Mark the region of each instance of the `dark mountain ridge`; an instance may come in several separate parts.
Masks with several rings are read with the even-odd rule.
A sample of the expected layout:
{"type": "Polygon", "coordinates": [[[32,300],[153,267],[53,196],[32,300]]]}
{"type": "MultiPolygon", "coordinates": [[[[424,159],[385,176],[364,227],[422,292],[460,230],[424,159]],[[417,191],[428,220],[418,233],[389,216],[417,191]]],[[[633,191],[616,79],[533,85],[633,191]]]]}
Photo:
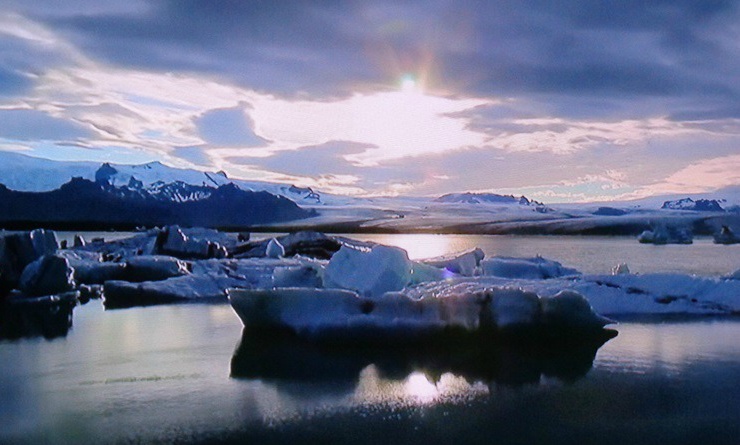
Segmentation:
{"type": "Polygon", "coordinates": [[[202,186],[194,186],[179,182],[163,185],[158,189],[169,193],[153,193],[139,187],[115,187],[102,180],[95,182],[79,178],[74,178],[58,189],[46,192],[19,192],[0,185],[0,224],[7,228],[42,227],[79,230],[110,229],[126,230],[141,226],[159,226],[172,224],[220,228],[245,228],[279,222],[302,219],[315,216],[316,212],[303,209],[289,199],[266,192],[245,191],[232,184],[223,185],[217,188],[202,186]],[[191,196],[190,200],[184,200],[181,196],[191,196]]]}

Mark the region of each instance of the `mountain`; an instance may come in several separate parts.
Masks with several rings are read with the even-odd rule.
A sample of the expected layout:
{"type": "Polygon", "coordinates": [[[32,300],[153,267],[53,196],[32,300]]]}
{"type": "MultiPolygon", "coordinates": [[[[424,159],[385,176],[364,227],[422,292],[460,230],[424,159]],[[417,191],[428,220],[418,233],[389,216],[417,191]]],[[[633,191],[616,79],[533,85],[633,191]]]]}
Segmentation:
{"type": "Polygon", "coordinates": [[[660,209],[682,210],[699,211],[719,212],[723,212],[724,210],[719,201],[714,199],[698,199],[695,201],[689,197],[672,201],[665,201],[660,209]]]}
{"type": "Polygon", "coordinates": [[[39,226],[52,228],[84,230],[103,229],[129,229],[139,226],[159,226],[173,224],[220,228],[247,228],[253,226],[308,218],[316,215],[316,211],[303,209],[289,199],[262,191],[256,192],[243,190],[233,184],[222,185],[218,187],[192,186],[179,182],[159,189],[175,194],[159,193],[153,194],[142,188],[119,187],[102,181],[96,182],[81,178],[74,178],[58,189],[45,192],[25,192],[12,190],[0,184],[0,223],[5,227],[25,228],[39,226]],[[171,199],[171,196],[190,197],[198,196],[200,199],[171,199]]]}
{"type": "Polygon", "coordinates": [[[491,193],[475,193],[468,192],[464,193],[456,193],[446,194],[434,199],[435,202],[456,203],[479,204],[494,204],[537,205],[543,205],[540,203],[535,201],[531,201],[524,196],[518,197],[518,198],[512,195],[502,195],[491,193]]]}
{"type": "MultiPolygon", "coordinates": [[[[232,183],[246,191],[264,191],[291,199],[304,206],[319,205],[336,201],[343,202],[342,198],[329,195],[323,195],[308,187],[298,187],[294,185],[259,181],[248,181],[230,178],[223,172],[208,172],[190,169],[181,169],[167,166],[159,162],[133,165],[71,161],[56,161],[33,157],[14,152],[0,151],[0,183],[12,190],[32,192],[43,192],[57,189],[75,177],[97,182],[105,182],[118,187],[138,188],[154,194],[171,184],[179,182],[189,185],[215,188],[232,183]]],[[[192,199],[186,196],[181,196],[185,200],[192,199]]]]}

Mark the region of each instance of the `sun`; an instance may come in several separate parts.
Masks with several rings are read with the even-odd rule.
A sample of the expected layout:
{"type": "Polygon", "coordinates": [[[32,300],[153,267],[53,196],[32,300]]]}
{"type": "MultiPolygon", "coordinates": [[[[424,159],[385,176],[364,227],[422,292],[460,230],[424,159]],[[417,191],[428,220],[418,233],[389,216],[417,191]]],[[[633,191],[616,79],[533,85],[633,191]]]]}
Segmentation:
{"type": "Polygon", "coordinates": [[[402,76],[400,83],[400,88],[402,92],[406,93],[415,92],[417,89],[417,82],[413,75],[409,74],[406,74],[402,76]]]}

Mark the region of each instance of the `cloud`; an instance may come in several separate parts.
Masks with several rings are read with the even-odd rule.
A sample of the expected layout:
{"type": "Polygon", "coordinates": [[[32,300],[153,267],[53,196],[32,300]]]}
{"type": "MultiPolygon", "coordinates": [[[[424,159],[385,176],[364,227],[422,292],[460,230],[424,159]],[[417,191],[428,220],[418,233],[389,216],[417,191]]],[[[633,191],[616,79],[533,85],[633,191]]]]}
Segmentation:
{"type": "Polygon", "coordinates": [[[740,154],[726,156],[702,160],[687,166],[670,175],[661,181],[643,188],[638,193],[643,196],[648,196],[658,194],[687,193],[698,193],[712,191],[724,187],[740,184],[740,154]]]}
{"type": "Polygon", "coordinates": [[[345,99],[331,101],[283,100],[270,97],[259,97],[252,101],[256,132],[265,138],[283,143],[287,147],[292,146],[318,145],[333,140],[348,140],[370,145],[374,147],[360,153],[348,155],[346,159],[358,165],[373,166],[389,159],[411,157],[457,149],[483,143],[484,135],[468,128],[466,120],[454,114],[493,101],[487,100],[437,97],[414,91],[396,91],[370,94],[357,94],[345,99]]]}
{"type": "Polygon", "coordinates": [[[254,124],[242,107],[235,107],[210,110],[197,118],[195,123],[198,129],[200,136],[209,144],[220,146],[238,146],[253,147],[266,145],[266,141],[255,134],[253,130],[254,124]]]}
{"type": "Polygon", "coordinates": [[[237,164],[255,165],[270,171],[288,174],[319,177],[323,174],[343,175],[359,173],[366,169],[354,166],[345,159],[346,155],[358,154],[375,147],[371,145],[346,141],[331,141],[320,145],[303,147],[293,150],[280,151],[271,156],[262,158],[236,157],[228,158],[228,161],[237,164]]]}
{"type": "Polygon", "coordinates": [[[368,2],[296,1],[275,3],[271,1],[163,1],[127,8],[123,0],[106,2],[108,9],[98,6],[92,14],[71,6],[61,12],[49,7],[14,5],[62,33],[87,53],[110,63],[152,70],[180,70],[225,76],[243,86],[285,95],[305,93],[327,97],[352,94],[357,85],[392,85],[404,71],[428,70],[430,84],[442,89],[474,95],[543,94],[571,95],[617,99],[626,95],[678,96],[688,93],[719,97],[738,90],[732,77],[717,77],[698,66],[713,66],[737,75],[737,64],[732,61],[739,30],[734,26],[739,12],[735,1],[624,2],[608,6],[585,0],[553,3],[536,0],[518,2],[490,1],[452,2],[448,1],[368,2]]]}
{"type": "Polygon", "coordinates": [[[94,149],[125,163],[125,157],[159,159],[176,166],[207,166],[246,178],[293,181],[352,192],[434,194],[460,190],[526,190],[571,198],[713,186],[738,179],[714,163],[736,154],[740,136],[740,58],[738,52],[740,12],[736,1],[663,0],[604,3],[580,0],[566,2],[526,1],[337,1],[71,0],[66,2],[6,0],[0,8],[0,107],[6,115],[4,146],[52,151],[61,143],[78,145],[77,156],[94,149]]]}
{"type": "Polygon", "coordinates": [[[62,119],[51,117],[45,113],[33,110],[13,109],[0,110],[0,138],[20,141],[55,140],[72,140],[90,137],[91,133],[81,126],[72,122],[62,119]]]}

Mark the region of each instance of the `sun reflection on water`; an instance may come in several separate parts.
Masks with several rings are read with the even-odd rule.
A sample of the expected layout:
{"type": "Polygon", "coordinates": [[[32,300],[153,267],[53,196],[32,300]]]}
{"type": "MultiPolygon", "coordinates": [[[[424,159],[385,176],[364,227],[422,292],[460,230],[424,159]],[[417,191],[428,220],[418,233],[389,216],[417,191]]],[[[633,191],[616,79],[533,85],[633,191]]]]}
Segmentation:
{"type": "Polygon", "coordinates": [[[443,374],[435,381],[422,371],[413,371],[403,378],[384,376],[375,365],[369,365],[362,371],[353,395],[354,401],[362,403],[400,403],[408,405],[423,405],[461,397],[475,397],[481,395],[489,394],[489,386],[480,382],[470,382],[463,377],[448,372],[443,374]]]}
{"type": "Polygon", "coordinates": [[[408,253],[410,259],[414,260],[437,257],[448,254],[457,250],[461,250],[449,236],[437,234],[405,234],[403,235],[395,234],[388,237],[388,240],[383,240],[383,235],[376,236],[377,242],[382,244],[393,245],[405,249],[408,253]]]}

